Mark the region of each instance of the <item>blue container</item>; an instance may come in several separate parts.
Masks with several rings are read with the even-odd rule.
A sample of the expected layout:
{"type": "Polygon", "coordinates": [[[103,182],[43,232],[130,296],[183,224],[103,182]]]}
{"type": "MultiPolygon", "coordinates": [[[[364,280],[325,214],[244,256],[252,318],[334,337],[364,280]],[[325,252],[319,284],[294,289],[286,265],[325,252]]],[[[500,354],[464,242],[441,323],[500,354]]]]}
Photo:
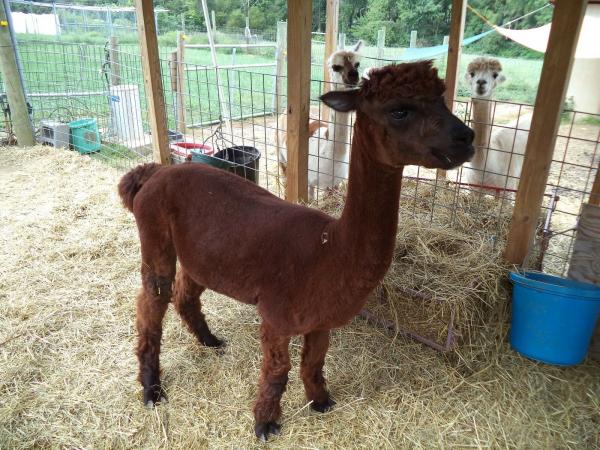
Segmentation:
{"type": "Polygon", "coordinates": [[[600,287],[538,272],[511,272],[508,278],[514,283],[510,340],[512,347],[524,356],[547,363],[566,366],[578,364],[585,358],[600,310],[600,287]]]}
{"type": "Polygon", "coordinates": [[[71,143],[75,150],[82,154],[92,153],[100,150],[101,146],[100,135],[98,129],[96,118],[85,118],[70,122],[69,124],[71,136],[71,143]]]}

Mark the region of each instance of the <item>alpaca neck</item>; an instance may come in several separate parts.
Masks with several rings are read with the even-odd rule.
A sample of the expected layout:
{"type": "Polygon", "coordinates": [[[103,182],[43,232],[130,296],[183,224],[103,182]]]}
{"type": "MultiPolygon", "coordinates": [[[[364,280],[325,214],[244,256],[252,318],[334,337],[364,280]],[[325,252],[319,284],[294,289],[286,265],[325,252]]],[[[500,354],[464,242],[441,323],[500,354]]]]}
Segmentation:
{"type": "Polygon", "coordinates": [[[347,196],[345,206],[341,216],[336,225],[336,234],[338,238],[334,238],[334,245],[338,245],[339,253],[346,256],[349,268],[355,276],[357,267],[362,275],[360,280],[348,280],[349,283],[359,282],[358,293],[363,289],[371,290],[383,278],[392,260],[398,223],[399,200],[402,176],[402,169],[392,169],[384,167],[373,159],[373,140],[368,119],[357,113],[351,154],[347,196]]]}
{"type": "Polygon", "coordinates": [[[334,160],[338,161],[343,160],[346,153],[349,140],[349,124],[350,114],[339,112],[332,110],[331,120],[332,126],[330,126],[329,139],[333,141],[333,146],[334,150],[333,152],[334,160]]]}
{"type": "Polygon", "coordinates": [[[473,128],[475,135],[473,144],[475,148],[475,154],[471,163],[473,165],[479,166],[484,163],[487,149],[490,141],[491,127],[491,107],[492,103],[491,99],[486,99],[472,98],[472,106],[473,128]]]}

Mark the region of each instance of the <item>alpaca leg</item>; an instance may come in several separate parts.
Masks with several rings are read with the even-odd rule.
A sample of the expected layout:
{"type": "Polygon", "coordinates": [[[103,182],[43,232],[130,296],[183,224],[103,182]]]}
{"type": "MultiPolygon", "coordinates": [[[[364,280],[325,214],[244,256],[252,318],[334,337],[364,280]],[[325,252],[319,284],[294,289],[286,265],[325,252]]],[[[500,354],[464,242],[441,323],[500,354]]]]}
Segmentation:
{"type": "Polygon", "coordinates": [[[139,363],[139,380],[143,387],[143,400],[145,405],[150,406],[159,401],[165,396],[160,383],[159,364],[159,359],[162,331],[162,320],[166,312],[171,295],[171,289],[174,273],[163,276],[159,276],[146,270],[142,269],[143,287],[137,299],[137,320],[138,340],[137,355],[139,363]]]}
{"type": "Polygon", "coordinates": [[[143,387],[143,401],[147,406],[151,406],[165,397],[160,382],[159,358],[162,332],[162,321],[171,299],[172,289],[176,268],[176,257],[175,252],[168,237],[156,230],[145,228],[140,231],[140,235],[142,255],[142,290],[138,296],[137,303],[137,324],[138,338],[137,355],[139,363],[139,380],[143,387]]]}
{"type": "Polygon", "coordinates": [[[280,418],[281,414],[280,400],[285,390],[288,379],[288,373],[291,367],[288,350],[290,338],[279,335],[263,323],[261,327],[261,345],[263,356],[263,360],[259,382],[259,391],[257,400],[254,407],[255,425],[255,432],[257,437],[265,442],[270,434],[279,434],[280,426],[277,422],[280,418]]]}
{"type": "Polygon", "coordinates": [[[173,301],[175,308],[190,331],[197,339],[201,344],[210,347],[222,347],[224,343],[212,334],[201,310],[201,303],[199,298],[205,288],[199,285],[192,280],[183,269],[179,269],[176,280],[173,297],[173,301]]]}
{"type": "Polygon", "coordinates": [[[314,331],[304,336],[304,344],[302,352],[301,369],[301,377],[303,381],[307,398],[311,402],[311,408],[316,411],[321,412],[326,412],[336,404],[330,397],[326,387],[326,383],[322,371],[326,354],[329,347],[329,330],[326,331],[314,331]]]}

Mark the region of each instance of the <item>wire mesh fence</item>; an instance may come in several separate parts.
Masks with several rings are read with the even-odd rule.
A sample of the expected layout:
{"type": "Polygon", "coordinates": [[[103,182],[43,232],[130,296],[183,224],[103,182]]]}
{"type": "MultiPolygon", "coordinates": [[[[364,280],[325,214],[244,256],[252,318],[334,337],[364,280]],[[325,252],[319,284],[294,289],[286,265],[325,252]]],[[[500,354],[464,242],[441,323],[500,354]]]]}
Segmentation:
{"type": "MultiPolygon", "coordinates": [[[[192,48],[186,49],[185,63],[173,59],[174,46],[160,51],[171,155],[174,162],[192,161],[210,163],[233,171],[254,181],[280,197],[284,197],[286,180],[286,75],[275,67],[217,68],[197,61],[193,54],[204,50],[192,48]]],[[[39,138],[46,143],[57,137],[61,144],[121,168],[152,160],[151,139],[140,54],[137,45],[90,45],[26,41],[19,48],[34,122],[39,138]],[[75,142],[75,134],[83,140],[75,142]]],[[[497,252],[502,249],[508,233],[532,111],[531,105],[490,100],[489,115],[483,121],[477,112],[478,102],[455,101],[454,111],[460,118],[487,137],[484,147],[485,155],[478,163],[448,172],[442,177],[435,170],[413,167],[405,167],[402,192],[403,212],[425,223],[433,223],[461,231],[480,233],[488,238],[497,252]]],[[[540,217],[533,264],[549,272],[564,273],[567,269],[580,207],[588,199],[600,159],[600,115],[566,110],[561,122],[540,217]]],[[[323,82],[323,61],[318,52],[313,57],[313,79],[311,86],[309,173],[310,198],[317,207],[330,196],[343,193],[347,177],[354,118],[352,114],[335,114],[320,103],[318,97],[331,87],[323,82]]],[[[6,114],[0,128],[6,133],[10,123],[6,114]]]]}

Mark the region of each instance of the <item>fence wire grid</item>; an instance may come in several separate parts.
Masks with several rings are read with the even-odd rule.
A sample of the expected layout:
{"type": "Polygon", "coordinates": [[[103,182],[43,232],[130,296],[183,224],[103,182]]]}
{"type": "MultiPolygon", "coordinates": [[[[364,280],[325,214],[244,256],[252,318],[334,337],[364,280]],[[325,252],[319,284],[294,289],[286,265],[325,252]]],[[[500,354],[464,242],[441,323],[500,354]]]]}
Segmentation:
{"type": "MultiPolygon", "coordinates": [[[[206,50],[190,47],[185,49],[185,62],[179,62],[173,48],[161,48],[161,64],[172,162],[203,161],[216,154],[234,163],[236,172],[252,179],[276,195],[284,198],[286,153],[286,72],[272,65],[216,68],[194,62],[194,53],[206,50]]],[[[69,129],[58,125],[89,118],[92,123],[83,138],[89,145],[75,149],[113,166],[125,169],[153,159],[150,130],[139,48],[135,45],[92,45],[25,41],[19,48],[32,116],[40,140],[48,142],[53,139],[65,148],[73,148],[69,129]]],[[[476,120],[476,102],[457,100],[454,105],[455,114],[475,129],[485,129],[490,134],[484,146],[487,156],[479,167],[463,167],[440,176],[436,171],[415,167],[405,167],[401,201],[406,205],[403,210],[424,223],[434,223],[464,231],[467,221],[478,224],[496,251],[500,251],[505,243],[520,172],[506,168],[520,165],[524,149],[522,141],[527,138],[531,105],[491,100],[487,120],[476,120]],[[504,135],[504,141],[496,139],[498,134],[504,135]]],[[[536,252],[532,257],[533,265],[549,272],[563,274],[567,271],[581,205],[588,200],[600,160],[600,115],[565,110],[558,134],[540,218],[536,252]]],[[[317,100],[329,87],[323,81],[323,56],[317,51],[313,58],[310,117],[313,133],[309,141],[309,180],[311,200],[318,206],[331,192],[342,188],[347,178],[353,119],[352,115],[334,114],[317,100]]],[[[11,125],[2,94],[4,90],[0,79],[0,102],[4,116],[0,126],[0,139],[9,137],[11,125]]],[[[251,48],[237,56],[251,55],[251,48]]]]}

